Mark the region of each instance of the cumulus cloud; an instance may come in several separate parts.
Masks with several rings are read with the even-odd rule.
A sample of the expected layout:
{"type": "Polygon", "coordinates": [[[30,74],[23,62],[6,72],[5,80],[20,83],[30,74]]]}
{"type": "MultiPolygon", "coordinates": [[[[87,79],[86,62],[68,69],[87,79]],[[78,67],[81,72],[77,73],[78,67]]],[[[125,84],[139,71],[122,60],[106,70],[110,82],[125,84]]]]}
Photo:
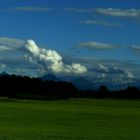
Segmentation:
{"type": "MultiPolygon", "coordinates": [[[[1,52],[0,59],[0,63],[6,62],[4,63],[8,66],[7,69],[9,68],[12,72],[12,69],[25,69],[29,71],[32,71],[36,69],[37,72],[40,71],[40,74],[44,74],[48,72],[58,73],[65,74],[82,74],[87,72],[87,71],[86,67],[78,63],[72,63],[71,65],[63,63],[62,56],[59,54],[54,50],[39,48],[33,40],[29,40],[25,41],[17,39],[7,38],[0,38],[0,54],[1,52]],[[24,55],[24,60],[23,58],[24,55]]],[[[1,70],[3,67],[4,69],[4,65],[0,65],[1,70]]]]}
{"type": "Polygon", "coordinates": [[[117,17],[132,18],[139,18],[140,16],[140,10],[138,9],[120,9],[106,8],[98,8],[94,10],[97,12],[95,13],[103,14],[104,15],[117,17]]]}
{"type": "Polygon", "coordinates": [[[39,48],[33,40],[28,40],[25,44],[26,49],[28,53],[28,55],[26,55],[26,57],[30,62],[41,65],[42,71],[57,73],[66,73],[81,74],[87,72],[87,71],[86,67],[80,64],[74,63],[73,63],[70,65],[64,64],[61,56],[54,50],[48,50],[41,48],[39,48]]]}
{"type": "Polygon", "coordinates": [[[109,49],[113,49],[118,47],[118,46],[110,44],[103,43],[99,43],[94,41],[89,41],[91,42],[82,42],[77,45],[77,47],[83,48],[94,49],[98,50],[109,49]]]}
{"type": "Polygon", "coordinates": [[[89,19],[91,20],[85,20],[80,22],[80,23],[90,25],[100,25],[108,27],[120,27],[123,25],[119,23],[112,23],[101,20],[93,19],[89,19]]]}

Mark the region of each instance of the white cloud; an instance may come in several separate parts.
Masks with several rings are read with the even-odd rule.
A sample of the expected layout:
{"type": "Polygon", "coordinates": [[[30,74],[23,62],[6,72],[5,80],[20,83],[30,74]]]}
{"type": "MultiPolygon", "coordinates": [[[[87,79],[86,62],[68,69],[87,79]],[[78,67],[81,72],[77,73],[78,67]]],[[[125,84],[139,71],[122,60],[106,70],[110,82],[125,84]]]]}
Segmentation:
{"type": "Polygon", "coordinates": [[[136,78],[135,77],[130,71],[125,71],[125,73],[127,77],[127,78],[132,79],[136,78]]]}
{"type": "Polygon", "coordinates": [[[15,46],[19,46],[23,45],[24,41],[19,39],[15,39],[11,38],[1,37],[0,40],[0,44],[4,44],[9,46],[13,46],[11,47],[15,46]]]}
{"type": "Polygon", "coordinates": [[[0,45],[0,52],[10,51],[13,50],[13,49],[6,46],[4,46],[0,45]]]}
{"type": "Polygon", "coordinates": [[[24,42],[24,41],[18,39],[4,38],[0,38],[0,52],[9,51],[18,49],[23,46],[24,42]]]}
{"type": "Polygon", "coordinates": [[[107,73],[108,71],[109,73],[109,68],[101,64],[98,65],[100,70],[102,70],[107,73]]]}
{"type": "Polygon", "coordinates": [[[105,49],[113,49],[117,47],[117,46],[110,44],[103,43],[99,43],[94,41],[89,41],[91,42],[83,42],[79,43],[77,47],[85,48],[94,49],[100,50],[105,49]]]}
{"type": "MultiPolygon", "coordinates": [[[[135,65],[127,62],[122,62],[110,60],[100,60],[89,58],[91,59],[70,59],[74,62],[78,61],[78,63],[65,64],[61,55],[57,52],[54,50],[45,49],[38,47],[34,41],[32,40],[28,40],[25,44],[25,41],[15,39],[1,38],[0,39],[0,45],[12,49],[10,48],[20,50],[15,52],[15,54],[20,53],[17,57],[13,55],[13,49],[10,55],[4,56],[6,55],[1,55],[2,54],[0,51],[0,68],[3,72],[3,70],[10,70],[6,72],[15,73],[13,72],[17,73],[17,69],[23,71],[18,71],[19,74],[19,72],[28,74],[32,75],[33,72],[35,76],[39,73],[37,73],[39,70],[40,74],[44,74],[48,72],[51,72],[57,74],[68,74],[72,75],[74,74],[78,75],[79,74],[83,74],[89,77],[93,77],[100,76],[100,78],[102,78],[106,79],[110,77],[115,79],[120,77],[124,77],[124,79],[134,80],[136,74],[139,79],[139,65],[135,65]],[[22,57],[25,55],[26,59],[22,57]]],[[[139,49],[139,46],[135,46],[135,48],[139,49]]],[[[10,53],[10,50],[8,50],[8,53],[10,53]]]]}
{"type": "Polygon", "coordinates": [[[94,10],[97,12],[95,13],[97,13],[109,16],[121,17],[130,18],[139,18],[140,16],[140,10],[138,9],[120,9],[106,8],[98,8],[94,10]]]}
{"type": "Polygon", "coordinates": [[[101,75],[101,79],[102,77],[103,79],[106,78],[106,74],[104,73],[102,73],[101,75]]]}
{"type": "Polygon", "coordinates": [[[116,23],[112,23],[101,20],[94,19],[90,19],[90,20],[81,21],[80,23],[90,25],[101,25],[109,27],[121,27],[122,25],[123,24],[116,23]]]}
{"type": "Polygon", "coordinates": [[[100,75],[99,76],[98,78],[104,78],[108,77],[117,79],[121,77],[122,79],[122,77],[126,79],[134,79],[135,77],[133,73],[131,72],[130,71],[130,70],[122,68],[119,67],[119,68],[116,66],[111,66],[100,64],[99,63],[96,67],[95,65],[93,69],[90,69],[90,72],[91,70],[94,74],[94,72],[100,75]]]}
{"type": "Polygon", "coordinates": [[[110,16],[119,17],[128,18],[139,19],[140,17],[140,9],[130,8],[132,9],[123,9],[107,8],[93,8],[89,9],[83,8],[84,9],[76,8],[65,8],[64,11],[68,12],[72,12],[77,13],[75,12],[79,13],[83,13],[98,14],[110,16]]]}
{"type": "MultiPolygon", "coordinates": [[[[43,73],[51,72],[55,73],[68,74],[82,74],[86,72],[88,72],[87,71],[86,67],[80,64],[74,63],[70,64],[72,65],[64,64],[61,55],[56,52],[55,50],[51,50],[47,49],[39,48],[33,40],[23,41],[23,40],[7,38],[0,38],[0,47],[1,59],[1,63],[5,62],[4,61],[8,62],[6,63],[11,66],[11,65],[15,67],[14,69],[20,68],[22,66],[20,65],[19,67],[19,61],[17,64],[17,61],[11,62],[11,60],[13,59],[9,58],[7,58],[9,53],[10,58],[13,54],[15,54],[13,57],[18,60],[24,56],[25,56],[26,59],[24,59],[25,62],[21,62],[22,64],[26,62],[29,62],[33,64],[31,65],[35,68],[36,66],[36,71],[39,70],[43,73]],[[4,53],[1,53],[1,52],[8,52],[6,53],[7,57],[5,59],[4,54],[4,53]],[[12,54],[11,52],[12,50],[12,54]]],[[[27,64],[27,67],[29,67],[29,64],[27,64]]],[[[2,65],[0,66],[2,69],[2,65]]],[[[31,69],[32,71],[32,66],[31,69]]]]}
{"type": "Polygon", "coordinates": [[[86,67],[80,64],[74,63],[73,63],[70,65],[64,64],[62,60],[62,57],[54,50],[48,50],[40,48],[39,48],[33,40],[28,40],[25,45],[27,52],[28,50],[28,55],[25,56],[27,57],[30,62],[35,63],[41,65],[42,71],[48,72],[46,71],[48,71],[56,73],[68,73],[81,74],[87,72],[87,71],[86,67]]]}

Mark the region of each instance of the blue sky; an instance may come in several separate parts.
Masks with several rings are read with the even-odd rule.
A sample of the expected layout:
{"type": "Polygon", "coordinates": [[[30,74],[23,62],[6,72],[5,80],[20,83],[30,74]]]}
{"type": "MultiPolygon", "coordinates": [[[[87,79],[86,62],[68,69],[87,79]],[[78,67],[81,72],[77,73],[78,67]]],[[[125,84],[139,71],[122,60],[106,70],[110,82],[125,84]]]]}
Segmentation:
{"type": "Polygon", "coordinates": [[[88,76],[91,75],[94,77],[106,77],[118,76],[122,77],[122,75],[128,78],[140,77],[139,68],[140,70],[140,1],[138,0],[66,0],[1,0],[0,3],[0,47],[4,48],[3,46],[10,48],[15,47],[14,51],[9,49],[0,51],[0,63],[1,71],[7,70],[13,72],[24,73],[33,75],[37,75],[40,67],[44,68],[42,74],[49,72],[53,72],[56,74],[66,73],[67,74],[80,74],[88,76]],[[28,47],[28,52],[20,48],[23,48],[30,45],[37,46],[40,53],[44,54],[41,48],[54,50],[62,57],[63,69],[59,70],[59,72],[55,72],[46,60],[41,61],[40,56],[36,56],[28,47]],[[79,73],[75,70],[82,68],[82,66],[87,70],[79,73]],[[28,55],[28,58],[36,59],[33,61],[27,61],[24,57],[28,55]],[[73,63],[79,64],[81,67],[76,66],[72,66],[73,63]],[[68,66],[72,70],[68,72],[68,66]],[[9,45],[13,43],[13,38],[15,45],[9,45]],[[45,64],[45,68],[41,65],[45,64]],[[47,67],[51,67],[48,71],[47,67]],[[116,72],[114,76],[114,71],[116,72]]]}

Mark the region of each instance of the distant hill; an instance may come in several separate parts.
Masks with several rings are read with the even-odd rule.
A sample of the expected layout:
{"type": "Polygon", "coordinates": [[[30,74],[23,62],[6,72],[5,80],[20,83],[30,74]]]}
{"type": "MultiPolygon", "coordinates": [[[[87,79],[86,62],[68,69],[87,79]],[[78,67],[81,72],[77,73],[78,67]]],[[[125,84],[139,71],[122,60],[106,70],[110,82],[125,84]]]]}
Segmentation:
{"type": "Polygon", "coordinates": [[[70,82],[74,85],[79,89],[83,90],[92,89],[97,89],[93,86],[95,85],[89,80],[85,77],[81,77],[71,76],[62,76],[59,78],[63,81],[65,81],[70,82]]]}
{"type": "Polygon", "coordinates": [[[91,82],[85,78],[83,77],[78,77],[71,80],[71,82],[78,88],[84,90],[91,89],[95,89],[95,88],[92,82],[91,82]]]}
{"type": "Polygon", "coordinates": [[[46,80],[49,81],[57,81],[55,82],[62,81],[53,74],[47,74],[39,78],[44,81],[46,80]]]}
{"type": "Polygon", "coordinates": [[[2,72],[1,74],[0,72],[0,76],[10,75],[6,72],[2,72]]]}
{"type": "Polygon", "coordinates": [[[44,81],[45,80],[51,81],[50,80],[58,82],[61,81],[65,81],[70,82],[74,85],[79,89],[85,90],[88,89],[94,89],[94,87],[93,83],[86,79],[87,78],[81,77],[67,76],[60,76],[59,78],[53,74],[47,74],[41,77],[39,78],[44,81]]]}

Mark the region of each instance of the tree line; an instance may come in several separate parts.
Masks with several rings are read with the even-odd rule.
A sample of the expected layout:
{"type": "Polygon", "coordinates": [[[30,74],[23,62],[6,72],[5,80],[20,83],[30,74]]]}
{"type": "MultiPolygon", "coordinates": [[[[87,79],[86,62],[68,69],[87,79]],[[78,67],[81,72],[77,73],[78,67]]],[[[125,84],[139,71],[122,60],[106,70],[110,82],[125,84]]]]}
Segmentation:
{"type": "Polygon", "coordinates": [[[129,87],[123,90],[115,91],[111,91],[105,86],[100,86],[99,90],[80,90],[75,87],[72,83],[63,81],[56,82],[54,81],[44,81],[38,78],[31,78],[26,76],[8,75],[2,75],[4,76],[0,76],[0,96],[3,97],[13,98],[24,99],[29,99],[48,100],[61,99],[78,98],[82,97],[83,98],[114,98],[119,99],[123,98],[130,99],[135,99],[140,98],[140,91],[138,88],[134,87],[129,87]]]}

